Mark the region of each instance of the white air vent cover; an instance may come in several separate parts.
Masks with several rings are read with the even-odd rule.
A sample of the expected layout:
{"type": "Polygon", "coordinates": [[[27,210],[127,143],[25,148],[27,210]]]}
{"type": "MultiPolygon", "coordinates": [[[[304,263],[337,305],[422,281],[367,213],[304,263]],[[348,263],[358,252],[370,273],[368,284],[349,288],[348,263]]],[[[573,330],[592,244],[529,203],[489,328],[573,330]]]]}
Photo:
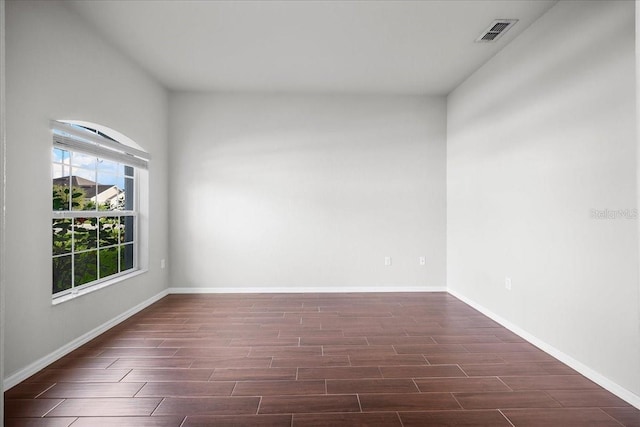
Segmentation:
{"type": "Polygon", "coordinates": [[[499,19],[492,22],[490,26],[476,39],[476,42],[494,42],[497,40],[513,26],[519,20],[515,19],[499,19]]]}

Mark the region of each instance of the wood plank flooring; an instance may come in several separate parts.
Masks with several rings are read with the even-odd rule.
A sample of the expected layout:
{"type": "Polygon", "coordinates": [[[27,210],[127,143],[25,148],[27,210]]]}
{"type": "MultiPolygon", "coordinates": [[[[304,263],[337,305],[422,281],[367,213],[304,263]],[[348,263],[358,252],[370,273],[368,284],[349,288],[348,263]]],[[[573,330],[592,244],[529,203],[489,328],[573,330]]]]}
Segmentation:
{"type": "Polygon", "coordinates": [[[446,293],[370,293],[362,294],[274,294],[170,295],[65,357],[5,393],[5,426],[154,426],[158,427],[199,426],[548,426],[640,426],[639,411],[463,303],[446,293]]]}

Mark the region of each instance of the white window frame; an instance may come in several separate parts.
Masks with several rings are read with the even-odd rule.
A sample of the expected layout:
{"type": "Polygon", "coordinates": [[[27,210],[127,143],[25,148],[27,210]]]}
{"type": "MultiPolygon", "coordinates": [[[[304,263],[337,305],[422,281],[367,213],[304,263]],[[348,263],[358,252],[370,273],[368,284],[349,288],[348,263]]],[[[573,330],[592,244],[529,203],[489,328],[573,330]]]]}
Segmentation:
{"type": "MultiPolygon", "coordinates": [[[[53,149],[59,149],[72,153],[79,153],[120,163],[120,164],[133,167],[134,194],[133,209],[128,210],[90,211],[76,211],[70,210],[52,211],[52,220],[69,219],[73,222],[77,218],[95,218],[98,222],[101,217],[133,217],[133,226],[134,232],[131,242],[118,242],[117,247],[122,248],[130,244],[133,248],[133,267],[78,286],[74,285],[75,278],[74,255],[83,251],[70,251],[72,263],[71,272],[72,288],[54,293],[50,287],[54,304],[68,300],[75,297],[104,287],[141,273],[140,261],[142,244],[140,226],[141,170],[147,170],[150,157],[148,153],[138,149],[107,138],[98,133],[71,123],[51,121],[53,149]]],[[[53,252],[53,242],[50,246],[52,250],[51,259],[57,257],[53,252]]],[[[100,268],[98,256],[96,269],[100,268]]],[[[121,261],[118,255],[119,266],[121,261]]]]}

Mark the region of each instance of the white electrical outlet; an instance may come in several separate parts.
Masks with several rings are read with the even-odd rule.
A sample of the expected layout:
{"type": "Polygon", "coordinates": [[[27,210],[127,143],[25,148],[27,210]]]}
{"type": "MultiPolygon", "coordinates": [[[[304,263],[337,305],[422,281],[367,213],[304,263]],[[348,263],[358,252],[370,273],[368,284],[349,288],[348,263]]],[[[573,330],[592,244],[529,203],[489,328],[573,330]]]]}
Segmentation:
{"type": "Polygon", "coordinates": [[[426,257],[419,257],[418,259],[419,265],[423,266],[426,265],[426,257]]]}
{"type": "Polygon", "coordinates": [[[505,289],[510,290],[512,289],[512,282],[510,277],[505,277],[505,289]]]}
{"type": "Polygon", "coordinates": [[[166,265],[166,261],[165,259],[161,259],[160,263],[160,267],[161,269],[165,269],[166,265]]]}
{"type": "Polygon", "coordinates": [[[387,256],[384,260],[385,266],[391,266],[392,264],[391,257],[387,256]]]}

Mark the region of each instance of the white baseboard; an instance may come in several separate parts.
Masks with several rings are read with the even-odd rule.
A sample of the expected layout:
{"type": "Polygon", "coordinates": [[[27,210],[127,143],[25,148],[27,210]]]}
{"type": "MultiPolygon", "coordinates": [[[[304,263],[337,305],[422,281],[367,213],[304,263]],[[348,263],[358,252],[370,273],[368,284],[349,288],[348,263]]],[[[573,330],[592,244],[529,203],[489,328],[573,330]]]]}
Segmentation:
{"type": "Polygon", "coordinates": [[[3,386],[5,391],[13,387],[62,357],[93,339],[147,307],[169,294],[168,290],[165,290],[148,299],[92,330],[86,333],[36,361],[3,380],[3,386]]]}
{"type": "Polygon", "coordinates": [[[330,287],[309,286],[305,287],[217,287],[213,288],[209,287],[173,287],[168,289],[170,294],[207,294],[218,293],[222,294],[227,293],[361,293],[384,292],[447,292],[447,287],[396,286],[362,287],[330,287]]]}
{"type": "Polygon", "coordinates": [[[450,289],[449,288],[448,293],[485,315],[537,347],[575,370],[584,376],[635,407],[640,409],[640,396],[637,395],[614,382],[580,362],[522,329],[477,303],[450,289]]]}

